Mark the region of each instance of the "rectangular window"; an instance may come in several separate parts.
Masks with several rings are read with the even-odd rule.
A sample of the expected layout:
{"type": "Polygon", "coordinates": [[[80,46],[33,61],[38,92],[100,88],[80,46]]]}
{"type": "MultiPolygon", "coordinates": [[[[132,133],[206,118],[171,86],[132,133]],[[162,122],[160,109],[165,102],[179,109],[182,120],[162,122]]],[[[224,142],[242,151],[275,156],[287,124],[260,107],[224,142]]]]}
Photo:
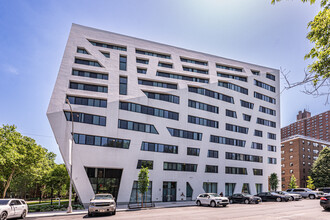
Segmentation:
{"type": "Polygon", "coordinates": [[[159,93],[156,93],[143,91],[147,97],[151,99],[155,99],[157,100],[169,102],[177,104],[179,104],[180,100],[179,96],[172,95],[159,93]]]}
{"type": "Polygon", "coordinates": [[[108,80],[108,74],[94,72],[78,70],[74,69],[72,71],[72,75],[84,77],[94,78],[97,79],[108,80]]]}
{"type": "Polygon", "coordinates": [[[127,70],[127,57],[122,55],[120,55],[120,63],[119,64],[120,68],[118,69],[125,71],[127,70]]]}
{"type": "Polygon", "coordinates": [[[263,170],[261,169],[255,169],[254,167],[253,172],[254,175],[262,176],[263,174],[263,170]]]}
{"type": "Polygon", "coordinates": [[[120,95],[127,95],[127,77],[120,76],[119,83],[120,83],[119,92],[120,95]]]}
{"type": "Polygon", "coordinates": [[[146,59],[136,58],[136,63],[144,64],[148,64],[149,62],[150,61],[146,59]]]}
{"type": "Polygon", "coordinates": [[[180,57],[181,62],[191,63],[199,65],[207,66],[208,64],[208,62],[206,61],[201,61],[188,58],[180,57]]]}
{"type": "Polygon", "coordinates": [[[231,196],[234,194],[236,183],[225,183],[225,195],[226,197],[231,196]]]}
{"type": "Polygon", "coordinates": [[[188,123],[191,123],[205,126],[210,127],[218,128],[218,126],[219,122],[217,121],[212,120],[198,117],[194,116],[188,115],[188,123]]]}
{"type": "Polygon", "coordinates": [[[68,101],[69,99],[70,104],[82,105],[89,106],[100,107],[107,108],[107,100],[100,99],[88,98],[72,96],[67,96],[68,101]]]}
{"type": "Polygon", "coordinates": [[[252,74],[255,75],[260,75],[260,72],[259,71],[255,71],[251,70],[252,74]]]}
{"type": "Polygon", "coordinates": [[[124,110],[140,113],[154,116],[171,119],[174,120],[179,120],[179,113],[166,110],[138,104],[127,102],[120,102],[119,105],[119,109],[124,110]]]}
{"type": "Polygon", "coordinates": [[[216,64],[216,66],[217,68],[229,70],[239,72],[243,72],[243,69],[242,68],[238,68],[229,66],[227,66],[220,64],[216,64]]]}
{"type": "Polygon", "coordinates": [[[254,108],[254,104],[243,100],[240,100],[241,104],[241,106],[246,108],[253,109],[254,108]]]}
{"type": "Polygon", "coordinates": [[[142,167],[147,168],[150,170],[153,170],[153,161],[149,160],[138,160],[137,167],[137,169],[141,169],[142,167]]]}
{"type": "Polygon", "coordinates": [[[260,106],[259,109],[260,113],[261,112],[275,116],[276,116],[276,111],[266,107],[260,106]]]}
{"type": "MultiPolygon", "coordinates": [[[[132,189],[129,203],[132,204],[140,204],[142,201],[141,195],[139,191],[138,185],[138,181],[135,181],[134,180],[132,189]]],[[[143,198],[143,202],[146,203],[151,203],[152,201],[152,181],[150,181],[149,184],[148,189],[144,195],[143,198]]]]}
{"type": "Polygon", "coordinates": [[[205,168],[205,173],[218,173],[218,166],[212,165],[206,165],[205,168]]]}
{"type": "Polygon", "coordinates": [[[247,121],[251,121],[251,115],[248,115],[243,113],[243,120],[247,121]]]}
{"type": "Polygon", "coordinates": [[[268,131],[268,139],[271,139],[276,140],[276,134],[270,133],[268,131]]]}
{"type": "Polygon", "coordinates": [[[275,75],[269,74],[271,73],[266,73],[266,78],[270,79],[274,81],[275,81],[275,75]]]}
{"type": "Polygon", "coordinates": [[[188,86],[188,91],[190,92],[199,94],[205,96],[220,100],[230,103],[234,104],[234,100],[233,97],[229,96],[216,92],[207,89],[196,87],[188,86]]]}
{"type": "Polygon", "coordinates": [[[199,156],[200,152],[200,148],[197,148],[187,147],[187,155],[195,156],[199,156]]]}
{"type": "Polygon", "coordinates": [[[110,53],[106,52],[100,51],[106,58],[110,58],[110,53]]]}
{"type": "Polygon", "coordinates": [[[227,78],[238,80],[245,82],[247,82],[247,77],[245,77],[234,75],[222,73],[217,72],[217,76],[227,78]]]}
{"type": "Polygon", "coordinates": [[[98,42],[90,40],[88,40],[92,45],[105,48],[113,49],[122,51],[126,51],[127,50],[125,46],[121,46],[113,44],[105,43],[98,42]]]}
{"type": "Polygon", "coordinates": [[[162,88],[177,89],[177,84],[167,83],[163,82],[155,81],[148,80],[138,79],[138,84],[148,86],[158,87],[162,88]]]}
{"type": "Polygon", "coordinates": [[[276,152],[276,146],[272,145],[268,145],[268,151],[276,152]]]}
{"type": "Polygon", "coordinates": [[[268,157],[268,163],[271,164],[276,164],[277,163],[276,158],[274,158],[268,157]]]}
{"type": "Polygon", "coordinates": [[[136,49],[136,53],[139,54],[150,56],[158,57],[160,58],[171,59],[171,55],[169,54],[164,54],[156,52],[144,50],[138,49],[136,49]]]}
{"type": "MultiPolygon", "coordinates": [[[[104,126],[106,126],[106,117],[102,116],[87,114],[85,113],[73,112],[73,121],[76,122],[90,124],[104,126]]],[[[65,111],[64,112],[67,121],[72,121],[71,112],[65,111]]]]}
{"type": "Polygon", "coordinates": [[[237,116],[236,111],[233,111],[226,109],[226,116],[230,117],[237,118],[237,116]]]}
{"type": "Polygon", "coordinates": [[[234,174],[247,175],[247,170],[246,168],[236,167],[225,167],[225,173],[228,174],[234,174]]]}
{"type": "Polygon", "coordinates": [[[157,143],[143,142],[142,141],[141,147],[141,151],[149,151],[156,152],[167,153],[178,154],[178,146],[173,145],[169,145],[157,143]]]}
{"type": "Polygon", "coordinates": [[[223,144],[228,145],[243,147],[245,147],[245,145],[246,141],[237,139],[230,138],[218,136],[212,135],[210,135],[210,142],[215,143],[223,144]]]}
{"type": "Polygon", "coordinates": [[[159,134],[154,125],[137,122],[124,120],[119,119],[118,122],[118,128],[129,130],[132,130],[142,132],[150,133],[155,134],[159,134]]]}
{"type": "Polygon", "coordinates": [[[178,171],[193,172],[197,172],[197,164],[180,163],[166,162],[164,162],[163,166],[163,170],[178,171]]]}
{"type": "Polygon", "coordinates": [[[275,122],[268,120],[260,118],[257,118],[257,119],[256,123],[259,124],[267,126],[276,128],[276,122],[275,122]]]}
{"type": "Polygon", "coordinates": [[[85,54],[89,54],[86,49],[82,48],[77,47],[79,48],[77,48],[77,53],[85,54]]]}
{"type": "Polygon", "coordinates": [[[147,72],[147,69],[145,69],[137,67],[137,73],[144,74],[148,73],[147,72]]]}
{"type": "Polygon", "coordinates": [[[263,144],[261,143],[252,142],[251,147],[252,149],[256,149],[261,150],[263,149],[263,144]]]}
{"type": "Polygon", "coordinates": [[[275,87],[272,86],[257,80],[254,80],[254,85],[255,85],[264,89],[268,90],[272,92],[275,92],[275,87]]]}
{"type": "Polygon", "coordinates": [[[248,95],[248,89],[245,88],[231,83],[226,82],[218,81],[218,86],[230,89],[246,95],[248,95]]]}
{"type": "Polygon", "coordinates": [[[261,156],[251,155],[235,153],[230,152],[226,152],[226,159],[235,160],[243,161],[254,162],[262,163],[263,161],[263,157],[261,156]]]}
{"type": "Polygon", "coordinates": [[[93,145],[96,146],[109,147],[118,148],[129,149],[130,143],[130,141],[131,140],[106,137],[95,136],[82,134],[74,133],[74,140],[75,144],[93,145]]]}
{"type": "Polygon", "coordinates": [[[276,104],[276,99],[274,98],[272,98],[268,96],[261,94],[257,92],[254,92],[254,97],[261,100],[274,104],[276,104]]]}
{"type": "Polygon", "coordinates": [[[168,130],[171,136],[175,137],[179,137],[181,138],[197,140],[201,141],[202,139],[202,133],[195,132],[184,130],[172,128],[167,127],[168,130]]]}
{"type": "Polygon", "coordinates": [[[248,133],[248,129],[247,127],[243,127],[236,125],[226,123],[226,130],[240,133],[246,134],[248,133]]]}
{"type": "Polygon", "coordinates": [[[182,80],[196,82],[205,83],[209,83],[209,79],[194,77],[182,75],[179,74],[169,73],[157,71],[156,75],[162,77],[177,79],[182,80]]]}
{"type": "Polygon", "coordinates": [[[96,92],[100,92],[107,93],[108,91],[108,87],[106,86],[102,86],[87,84],[80,83],[70,82],[69,88],[72,89],[83,90],[96,92]]]}
{"type": "Polygon", "coordinates": [[[88,60],[87,59],[75,58],[75,63],[78,64],[87,65],[89,66],[102,67],[99,63],[98,61],[88,60]]]}
{"type": "Polygon", "coordinates": [[[207,182],[203,182],[203,188],[206,194],[207,193],[217,193],[217,183],[207,182]]]}
{"type": "Polygon", "coordinates": [[[173,68],[173,64],[169,63],[167,63],[159,62],[158,65],[160,67],[169,68],[173,68]]]}
{"type": "Polygon", "coordinates": [[[204,74],[208,74],[208,70],[199,69],[185,66],[183,66],[183,70],[186,71],[191,72],[204,74]]]}
{"type": "Polygon", "coordinates": [[[213,158],[218,158],[218,151],[214,150],[208,150],[208,157],[213,158]]]}
{"type": "Polygon", "coordinates": [[[256,190],[257,194],[263,192],[262,188],[262,184],[256,184],[256,190]]]}
{"type": "Polygon", "coordinates": [[[188,106],[194,108],[210,112],[215,113],[217,113],[218,115],[219,109],[219,108],[215,106],[211,105],[196,101],[192,100],[189,99],[188,102],[188,106]]]}
{"type": "Polygon", "coordinates": [[[254,135],[255,136],[262,137],[263,136],[263,132],[259,130],[255,130],[254,135]]]}

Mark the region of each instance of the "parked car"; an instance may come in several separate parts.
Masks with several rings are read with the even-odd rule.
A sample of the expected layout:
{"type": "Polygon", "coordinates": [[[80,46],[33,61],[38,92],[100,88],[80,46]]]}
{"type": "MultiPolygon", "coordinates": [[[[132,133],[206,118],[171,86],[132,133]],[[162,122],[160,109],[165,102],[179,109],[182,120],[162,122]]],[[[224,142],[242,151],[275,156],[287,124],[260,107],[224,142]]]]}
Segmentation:
{"type": "Polygon", "coordinates": [[[300,194],[303,198],[307,198],[307,197],[311,199],[321,198],[324,194],[322,191],[314,191],[310,189],[306,188],[296,188],[294,189],[288,189],[287,192],[293,194],[300,194]]]}
{"type": "Polygon", "coordinates": [[[93,199],[90,200],[90,202],[88,210],[88,216],[92,216],[95,214],[100,214],[98,213],[107,214],[115,215],[116,213],[116,203],[114,197],[110,194],[96,194],[93,199]]]}
{"type": "Polygon", "coordinates": [[[320,199],[320,204],[324,209],[325,210],[330,210],[330,195],[322,197],[320,199]]]}
{"type": "Polygon", "coordinates": [[[290,196],[286,195],[281,195],[274,192],[261,192],[256,195],[262,199],[262,201],[278,201],[276,202],[286,201],[286,202],[290,200],[290,196]]]}
{"type": "Polygon", "coordinates": [[[253,203],[257,204],[263,200],[260,197],[251,195],[246,193],[237,193],[230,196],[228,197],[229,201],[229,203],[244,203],[246,204],[253,203]]]}
{"type": "Polygon", "coordinates": [[[323,188],[318,188],[317,191],[323,191],[321,192],[325,193],[329,194],[330,192],[330,187],[321,187],[323,188]]]}
{"type": "Polygon", "coordinates": [[[289,195],[290,197],[290,201],[297,201],[303,198],[302,197],[300,194],[292,194],[285,191],[277,191],[275,192],[281,195],[289,195]]]}
{"type": "Polygon", "coordinates": [[[221,197],[219,194],[215,193],[205,193],[197,196],[196,203],[198,206],[205,205],[210,205],[211,207],[215,207],[221,205],[224,207],[226,207],[229,203],[229,199],[226,197],[221,197]]]}
{"type": "Polygon", "coordinates": [[[18,218],[25,219],[26,216],[28,212],[28,207],[25,201],[20,199],[0,199],[0,219],[3,220],[15,218],[18,218]]]}

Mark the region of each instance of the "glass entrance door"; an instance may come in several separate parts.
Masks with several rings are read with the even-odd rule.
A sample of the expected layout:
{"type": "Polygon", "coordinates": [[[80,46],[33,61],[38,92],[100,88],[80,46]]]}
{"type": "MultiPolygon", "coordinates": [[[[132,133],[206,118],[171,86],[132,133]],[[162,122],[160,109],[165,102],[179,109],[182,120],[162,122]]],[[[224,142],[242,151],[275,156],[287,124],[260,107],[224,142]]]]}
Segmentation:
{"type": "Polygon", "coordinates": [[[163,202],[177,201],[176,200],[176,182],[163,182],[163,202]]]}

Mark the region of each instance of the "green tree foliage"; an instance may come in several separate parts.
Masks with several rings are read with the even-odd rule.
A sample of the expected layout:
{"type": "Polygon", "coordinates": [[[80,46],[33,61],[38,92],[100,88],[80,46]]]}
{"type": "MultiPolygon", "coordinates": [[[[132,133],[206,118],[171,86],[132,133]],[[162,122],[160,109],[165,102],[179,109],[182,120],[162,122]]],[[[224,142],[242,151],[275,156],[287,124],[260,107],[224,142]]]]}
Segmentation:
{"type": "Polygon", "coordinates": [[[314,181],[315,188],[316,187],[318,188],[323,187],[329,187],[330,185],[330,149],[329,147],[325,147],[319,154],[318,158],[313,164],[311,171],[311,176],[314,181]]]}
{"type": "Polygon", "coordinates": [[[145,194],[148,190],[149,182],[149,169],[146,167],[142,167],[138,175],[138,190],[141,194],[142,200],[141,198],[142,206],[143,208],[143,199],[145,194]]]}
{"type": "Polygon", "coordinates": [[[293,189],[298,188],[298,186],[296,182],[296,179],[294,175],[292,175],[290,179],[290,184],[289,182],[288,188],[293,189]]]}
{"type": "Polygon", "coordinates": [[[278,177],[276,173],[272,173],[270,176],[269,181],[270,187],[272,191],[276,191],[278,187],[279,181],[278,177]]]}
{"type": "Polygon", "coordinates": [[[315,189],[315,185],[313,184],[314,182],[312,178],[310,177],[312,176],[308,176],[307,184],[307,188],[312,189],[312,190],[315,189]]]}

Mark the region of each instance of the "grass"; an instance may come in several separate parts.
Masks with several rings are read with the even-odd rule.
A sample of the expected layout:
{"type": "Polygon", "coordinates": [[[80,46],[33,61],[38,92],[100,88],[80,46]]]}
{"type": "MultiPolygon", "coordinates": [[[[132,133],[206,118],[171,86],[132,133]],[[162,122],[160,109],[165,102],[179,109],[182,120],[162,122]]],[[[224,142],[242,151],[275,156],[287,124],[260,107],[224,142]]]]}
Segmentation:
{"type": "MultiPolygon", "coordinates": [[[[47,204],[36,205],[38,204],[31,205],[27,205],[29,206],[29,212],[43,212],[60,211],[66,211],[68,206],[68,201],[64,201],[63,203],[61,200],[61,204],[59,207],[58,202],[54,203],[53,201],[53,205],[47,204]]],[[[76,204],[71,207],[75,210],[80,210],[85,208],[82,205],[76,204]]]]}

